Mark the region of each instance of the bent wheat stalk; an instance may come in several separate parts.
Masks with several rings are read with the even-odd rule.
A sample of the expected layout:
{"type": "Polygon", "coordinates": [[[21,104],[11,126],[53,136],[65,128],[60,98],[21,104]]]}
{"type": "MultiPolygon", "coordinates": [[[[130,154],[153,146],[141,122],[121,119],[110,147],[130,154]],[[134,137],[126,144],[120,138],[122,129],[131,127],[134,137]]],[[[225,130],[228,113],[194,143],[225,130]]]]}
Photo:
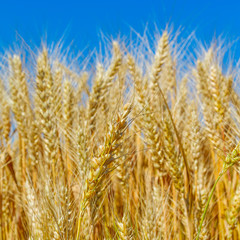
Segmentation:
{"type": "Polygon", "coordinates": [[[240,141],[238,144],[231,153],[227,156],[223,165],[223,168],[216,180],[211,190],[208,200],[204,209],[204,211],[201,218],[199,226],[197,235],[196,240],[199,240],[199,238],[201,231],[202,226],[208,209],[210,201],[211,201],[214,191],[217,185],[217,184],[221,178],[226,172],[226,171],[240,160],[240,141]]]}

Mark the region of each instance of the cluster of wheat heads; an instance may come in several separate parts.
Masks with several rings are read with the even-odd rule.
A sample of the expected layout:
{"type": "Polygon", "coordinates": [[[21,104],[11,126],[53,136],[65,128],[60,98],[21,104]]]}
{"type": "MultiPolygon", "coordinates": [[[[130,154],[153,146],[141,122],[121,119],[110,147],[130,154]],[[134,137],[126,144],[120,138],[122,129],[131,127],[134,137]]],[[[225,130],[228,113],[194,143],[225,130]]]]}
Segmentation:
{"type": "Polygon", "coordinates": [[[43,47],[27,61],[22,54],[7,54],[2,57],[0,78],[0,239],[60,239],[149,239],[240,239],[239,207],[240,203],[240,181],[237,164],[240,156],[240,148],[238,144],[240,119],[240,98],[237,86],[239,79],[237,67],[223,70],[223,46],[218,47],[215,43],[208,49],[202,49],[195,59],[188,60],[187,41],[177,45],[175,37],[164,31],[156,42],[156,47],[152,49],[146,40],[126,46],[121,42],[113,41],[110,50],[97,61],[87,61],[82,68],[66,62],[62,55],[43,47]]]}

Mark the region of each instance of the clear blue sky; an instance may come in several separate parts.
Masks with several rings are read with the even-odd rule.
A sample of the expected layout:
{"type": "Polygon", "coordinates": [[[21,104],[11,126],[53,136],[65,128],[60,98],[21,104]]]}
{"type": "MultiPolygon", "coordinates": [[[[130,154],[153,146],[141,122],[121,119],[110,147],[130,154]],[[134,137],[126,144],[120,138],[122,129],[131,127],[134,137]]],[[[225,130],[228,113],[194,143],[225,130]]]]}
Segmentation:
{"type": "MultiPolygon", "coordinates": [[[[47,34],[48,42],[57,41],[63,36],[67,45],[73,40],[73,47],[77,49],[81,50],[87,47],[92,50],[93,48],[98,46],[101,31],[107,35],[112,35],[115,37],[120,33],[123,35],[129,35],[131,27],[141,34],[147,22],[151,27],[155,22],[159,28],[165,27],[166,23],[173,25],[175,30],[180,26],[184,27],[184,33],[186,36],[194,30],[198,39],[209,43],[213,37],[221,34],[228,40],[232,41],[240,38],[240,1],[206,0],[199,1],[193,0],[149,0],[143,1],[123,0],[119,1],[115,0],[109,1],[104,0],[86,1],[81,0],[77,1],[68,0],[64,1],[48,1],[44,0],[40,1],[9,0],[1,1],[0,26],[0,51],[11,46],[19,40],[18,33],[29,45],[34,44],[39,45],[41,38],[47,34]]],[[[236,58],[240,57],[240,48],[236,46],[235,52],[236,58]]]]}

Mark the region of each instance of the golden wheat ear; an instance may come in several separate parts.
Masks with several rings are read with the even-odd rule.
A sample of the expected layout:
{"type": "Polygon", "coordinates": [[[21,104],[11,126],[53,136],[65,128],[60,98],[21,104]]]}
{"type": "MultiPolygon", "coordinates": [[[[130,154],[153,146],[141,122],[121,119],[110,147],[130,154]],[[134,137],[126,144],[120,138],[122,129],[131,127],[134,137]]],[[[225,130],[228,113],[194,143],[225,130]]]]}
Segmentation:
{"type": "Polygon", "coordinates": [[[78,239],[80,232],[80,228],[82,215],[84,210],[88,204],[90,204],[92,219],[94,223],[96,220],[98,208],[101,201],[101,198],[105,188],[103,184],[107,179],[115,167],[117,159],[115,159],[116,152],[118,149],[124,133],[128,125],[127,119],[129,114],[131,110],[131,105],[127,104],[124,107],[123,112],[118,115],[115,122],[109,126],[109,130],[106,135],[104,145],[100,145],[97,156],[91,159],[91,166],[88,178],[86,182],[86,188],[80,209],[80,214],[79,219],[77,239],[78,239]]]}

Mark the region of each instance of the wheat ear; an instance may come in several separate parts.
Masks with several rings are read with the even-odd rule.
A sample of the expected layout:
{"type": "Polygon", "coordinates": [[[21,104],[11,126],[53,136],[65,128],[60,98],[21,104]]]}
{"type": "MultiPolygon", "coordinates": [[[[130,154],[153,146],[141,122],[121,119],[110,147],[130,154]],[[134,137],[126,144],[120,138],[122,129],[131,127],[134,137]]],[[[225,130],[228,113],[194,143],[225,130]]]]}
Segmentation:
{"type": "MultiPolygon", "coordinates": [[[[86,182],[86,191],[85,189],[83,200],[80,206],[80,213],[78,225],[77,240],[80,236],[80,228],[82,215],[84,210],[88,204],[93,205],[98,202],[102,194],[103,189],[102,182],[107,178],[114,168],[113,163],[117,164],[116,163],[116,159],[114,157],[117,150],[120,144],[120,140],[122,139],[124,131],[125,131],[128,124],[127,119],[132,107],[128,104],[124,106],[124,112],[119,115],[115,123],[109,127],[109,131],[106,137],[104,145],[99,147],[99,155],[91,160],[91,167],[88,178],[86,182]]],[[[94,208],[98,208],[95,205],[94,208]]]]}

